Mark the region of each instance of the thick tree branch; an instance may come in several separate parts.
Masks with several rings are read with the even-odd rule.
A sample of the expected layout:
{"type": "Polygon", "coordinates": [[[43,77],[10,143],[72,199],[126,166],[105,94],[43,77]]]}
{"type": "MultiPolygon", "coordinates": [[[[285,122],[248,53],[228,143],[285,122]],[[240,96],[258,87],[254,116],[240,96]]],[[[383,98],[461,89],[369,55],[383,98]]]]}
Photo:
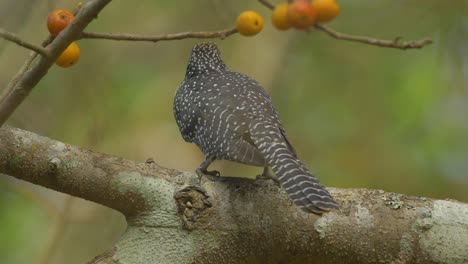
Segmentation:
{"type": "Polygon", "coordinates": [[[13,88],[9,91],[4,99],[0,103],[0,126],[2,126],[9,117],[28,95],[35,86],[41,80],[63,51],[67,48],[70,43],[78,38],[85,28],[111,0],[89,0],[83,7],[67,28],[58,35],[55,39],[46,49],[50,56],[46,57],[42,56],[17,80],[14,79],[11,81],[16,82],[13,88]]]}
{"type": "Polygon", "coordinates": [[[126,177],[138,176],[143,180],[144,175],[149,175],[148,170],[158,177],[162,177],[170,172],[155,165],[150,166],[115,157],[93,152],[42,137],[32,133],[4,126],[0,131],[0,172],[11,175],[23,180],[101,204],[120,211],[128,216],[144,210],[148,210],[149,206],[137,189],[139,183],[130,182],[124,183],[126,177]]]}
{"type": "Polygon", "coordinates": [[[468,204],[453,201],[435,200],[365,189],[330,189],[340,205],[340,210],[325,214],[321,217],[303,212],[292,204],[283,190],[270,181],[259,181],[231,178],[221,178],[217,181],[202,180],[199,184],[195,175],[162,168],[153,163],[143,164],[85,150],[39,136],[32,133],[4,126],[0,131],[0,172],[53,189],[97,202],[119,210],[125,214],[129,225],[125,234],[111,250],[94,259],[92,263],[274,263],[391,263],[468,263],[468,204]]]}
{"type": "Polygon", "coordinates": [[[10,32],[8,32],[0,28],[0,37],[1,37],[16,44],[25,48],[28,49],[32,50],[46,57],[49,56],[48,51],[44,48],[28,42],[22,39],[18,36],[10,32]]]}
{"type": "MultiPolygon", "coordinates": [[[[418,49],[430,44],[433,43],[432,39],[428,38],[416,41],[404,42],[399,42],[402,37],[398,37],[393,40],[388,40],[378,39],[366,36],[359,36],[338,32],[334,30],[329,27],[322,24],[316,24],[315,28],[323,32],[336,39],[357,42],[370,45],[389,48],[402,49],[404,50],[409,49],[418,49]]],[[[275,8],[275,5],[268,0],[258,0],[261,4],[268,8],[272,10],[275,8]]]]}
{"type": "Polygon", "coordinates": [[[144,41],[155,42],[167,40],[177,40],[190,38],[203,39],[218,38],[223,39],[238,32],[235,28],[218,31],[208,32],[186,32],[169,34],[153,35],[145,35],[122,33],[105,33],[83,32],[81,35],[80,39],[103,39],[114,40],[137,41],[144,41]]]}

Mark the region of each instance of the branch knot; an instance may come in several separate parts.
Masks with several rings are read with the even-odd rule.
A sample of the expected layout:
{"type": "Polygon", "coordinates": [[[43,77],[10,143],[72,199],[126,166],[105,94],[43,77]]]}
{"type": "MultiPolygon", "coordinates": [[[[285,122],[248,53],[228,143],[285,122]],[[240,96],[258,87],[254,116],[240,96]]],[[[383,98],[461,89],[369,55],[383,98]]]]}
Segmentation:
{"type": "Polygon", "coordinates": [[[202,215],[204,211],[212,206],[211,202],[209,200],[209,196],[204,189],[198,186],[189,185],[191,186],[186,186],[179,190],[175,192],[174,197],[177,204],[178,210],[178,216],[181,218],[183,227],[189,230],[193,229],[197,221],[202,215]]]}

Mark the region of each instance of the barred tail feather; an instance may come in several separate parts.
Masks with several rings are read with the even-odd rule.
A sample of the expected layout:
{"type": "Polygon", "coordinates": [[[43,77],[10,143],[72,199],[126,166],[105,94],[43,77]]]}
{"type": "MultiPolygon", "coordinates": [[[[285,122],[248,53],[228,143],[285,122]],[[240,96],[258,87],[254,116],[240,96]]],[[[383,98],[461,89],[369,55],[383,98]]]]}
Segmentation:
{"type": "Polygon", "coordinates": [[[283,187],[295,204],[296,204],[304,210],[312,213],[321,214],[322,212],[337,208],[337,204],[329,193],[310,172],[296,156],[292,154],[286,146],[280,143],[273,143],[270,148],[267,160],[283,187]]]}
{"type": "MultiPolygon", "coordinates": [[[[263,131],[258,134],[254,133],[258,149],[264,156],[266,161],[271,167],[279,180],[280,184],[286,191],[294,203],[302,209],[307,212],[318,214],[337,208],[337,204],[331,195],[312,173],[306,167],[297,157],[295,153],[288,147],[288,144],[281,133],[274,133],[276,129],[266,133],[263,131]]],[[[265,130],[265,125],[261,127],[265,130]]]]}

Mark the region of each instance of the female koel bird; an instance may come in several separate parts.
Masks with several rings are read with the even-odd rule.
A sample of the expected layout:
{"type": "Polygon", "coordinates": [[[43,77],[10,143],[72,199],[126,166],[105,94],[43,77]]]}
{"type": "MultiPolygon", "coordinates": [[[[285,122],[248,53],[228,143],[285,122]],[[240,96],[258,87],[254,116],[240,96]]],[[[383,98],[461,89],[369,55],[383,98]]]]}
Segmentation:
{"type": "Polygon", "coordinates": [[[215,171],[207,171],[208,166],[216,159],[223,159],[255,166],[271,167],[281,185],[295,204],[307,212],[319,214],[338,207],[336,203],[330,194],[311,173],[301,161],[286,136],[285,130],[273,105],[271,97],[258,82],[245,75],[232,71],[225,65],[215,44],[211,43],[203,43],[195,46],[192,51],[186,70],[185,78],[177,90],[174,102],[174,115],[184,140],[196,144],[204,154],[206,158],[196,170],[199,176],[203,174],[220,175],[215,171]]]}

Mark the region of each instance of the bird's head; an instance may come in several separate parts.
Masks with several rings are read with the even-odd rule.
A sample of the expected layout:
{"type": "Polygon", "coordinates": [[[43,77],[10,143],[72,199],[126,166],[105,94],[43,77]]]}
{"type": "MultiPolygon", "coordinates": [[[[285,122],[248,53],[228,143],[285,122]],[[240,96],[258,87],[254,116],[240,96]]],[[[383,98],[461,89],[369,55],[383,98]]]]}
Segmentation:
{"type": "Polygon", "coordinates": [[[221,58],[218,48],[215,44],[211,42],[205,43],[200,43],[194,46],[192,50],[191,55],[187,67],[186,74],[186,78],[194,76],[200,74],[207,73],[213,71],[223,71],[227,69],[226,66],[221,58]]]}

